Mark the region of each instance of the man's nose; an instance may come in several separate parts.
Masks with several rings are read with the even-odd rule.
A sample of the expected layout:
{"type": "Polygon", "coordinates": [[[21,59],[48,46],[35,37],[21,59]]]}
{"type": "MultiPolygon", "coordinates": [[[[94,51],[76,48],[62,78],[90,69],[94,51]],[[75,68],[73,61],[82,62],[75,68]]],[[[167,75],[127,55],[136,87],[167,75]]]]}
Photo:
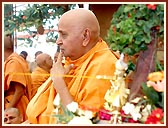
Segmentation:
{"type": "Polygon", "coordinates": [[[58,37],[56,41],[57,46],[58,45],[62,44],[62,41],[60,37],[58,37]]]}

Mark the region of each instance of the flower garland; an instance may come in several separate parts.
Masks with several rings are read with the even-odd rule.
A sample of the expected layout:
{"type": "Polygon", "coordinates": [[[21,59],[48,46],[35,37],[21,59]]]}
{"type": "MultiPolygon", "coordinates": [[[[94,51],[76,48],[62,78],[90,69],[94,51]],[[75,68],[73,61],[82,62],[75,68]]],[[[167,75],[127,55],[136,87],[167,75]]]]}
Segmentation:
{"type": "MultiPolygon", "coordinates": [[[[127,100],[127,98],[130,90],[125,87],[125,80],[124,76],[126,76],[125,71],[127,70],[128,66],[124,61],[124,54],[121,54],[120,58],[116,63],[116,70],[114,74],[114,77],[110,80],[112,87],[111,85],[111,89],[109,89],[105,95],[105,100],[108,102],[105,102],[104,106],[106,110],[104,111],[108,112],[111,111],[107,118],[107,113],[105,119],[112,120],[116,123],[122,119],[118,116],[120,115],[119,110],[124,105],[127,100]],[[113,116],[110,115],[113,114],[113,116]]],[[[97,123],[100,119],[105,118],[101,115],[104,113],[99,110],[91,108],[90,108],[83,106],[79,106],[78,103],[74,102],[71,103],[66,106],[66,108],[64,108],[61,104],[61,102],[59,94],[57,94],[54,101],[56,117],[57,117],[58,123],[65,124],[90,124],[97,123]],[[62,114],[60,114],[60,109],[64,110],[63,111],[62,114]]]]}
{"type": "MultiPolygon", "coordinates": [[[[142,84],[142,90],[144,94],[144,96],[140,97],[136,97],[136,98],[130,101],[125,102],[118,111],[118,115],[116,118],[115,115],[113,112],[115,110],[110,109],[106,106],[105,106],[105,110],[101,111],[100,114],[100,119],[109,121],[109,123],[133,123],[152,124],[164,124],[164,89],[165,85],[164,72],[162,71],[155,71],[157,72],[153,72],[149,73],[147,82],[142,84]],[[114,118],[118,119],[118,122],[115,121],[114,118]]],[[[105,105],[108,104],[110,103],[106,101],[105,105]]],[[[113,108],[113,106],[109,106],[112,108],[113,108]]],[[[109,94],[109,92],[106,93],[109,94]]],[[[105,99],[107,99],[106,96],[105,99]]]]}
{"type": "MultiPolygon", "coordinates": [[[[124,54],[121,54],[120,58],[116,63],[116,68],[113,79],[111,80],[110,81],[112,85],[110,89],[106,92],[105,97],[104,97],[106,102],[104,104],[104,108],[107,110],[104,112],[109,113],[104,115],[106,116],[105,119],[111,120],[110,121],[110,123],[115,123],[113,124],[120,123],[121,123],[120,110],[122,106],[126,103],[129,92],[129,90],[130,89],[126,88],[125,82],[125,78],[126,74],[125,71],[126,71],[128,67],[127,63],[124,62],[124,54]]],[[[103,119],[104,117],[102,116],[103,112],[100,112],[100,119],[103,119]]]]}

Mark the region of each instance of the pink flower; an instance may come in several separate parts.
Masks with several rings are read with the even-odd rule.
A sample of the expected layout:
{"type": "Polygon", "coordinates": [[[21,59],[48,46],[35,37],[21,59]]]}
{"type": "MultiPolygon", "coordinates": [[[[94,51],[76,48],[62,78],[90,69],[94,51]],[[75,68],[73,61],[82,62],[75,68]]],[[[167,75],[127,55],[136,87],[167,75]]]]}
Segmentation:
{"type": "Polygon", "coordinates": [[[110,114],[108,110],[102,109],[99,111],[99,118],[102,120],[110,120],[112,115],[113,114],[110,114]]]}
{"type": "Polygon", "coordinates": [[[165,84],[164,79],[161,81],[154,82],[150,81],[147,81],[147,85],[148,87],[152,86],[155,90],[159,92],[163,92],[164,90],[164,82],[165,84]]]}
{"type": "Polygon", "coordinates": [[[148,4],[146,5],[148,9],[152,10],[156,10],[157,4],[148,4]]]}

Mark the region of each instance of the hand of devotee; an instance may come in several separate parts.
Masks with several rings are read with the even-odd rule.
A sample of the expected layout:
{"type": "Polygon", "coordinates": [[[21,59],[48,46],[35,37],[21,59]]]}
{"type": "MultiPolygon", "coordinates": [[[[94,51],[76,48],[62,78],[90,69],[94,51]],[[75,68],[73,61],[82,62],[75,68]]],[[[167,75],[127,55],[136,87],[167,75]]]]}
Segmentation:
{"type": "Polygon", "coordinates": [[[65,74],[66,74],[72,69],[73,65],[69,65],[66,67],[63,66],[62,61],[63,56],[62,53],[59,53],[58,58],[56,63],[54,63],[52,68],[50,72],[52,81],[53,81],[54,87],[56,90],[58,94],[59,92],[60,96],[60,97],[62,100],[63,105],[65,106],[73,101],[73,100],[69,92],[65,82],[63,78],[65,74]]]}
{"type": "Polygon", "coordinates": [[[61,79],[62,80],[64,79],[62,79],[64,76],[65,75],[73,68],[73,65],[69,65],[66,67],[63,66],[62,62],[63,56],[61,52],[60,52],[58,56],[57,62],[53,64],[53,66],[50,72],[52,81],[53,81],[54,85],[55,88],[58,89],[60,85],[58,84],[61,79]],[[58,88],[57,86],[58,85],[58,88]]]}

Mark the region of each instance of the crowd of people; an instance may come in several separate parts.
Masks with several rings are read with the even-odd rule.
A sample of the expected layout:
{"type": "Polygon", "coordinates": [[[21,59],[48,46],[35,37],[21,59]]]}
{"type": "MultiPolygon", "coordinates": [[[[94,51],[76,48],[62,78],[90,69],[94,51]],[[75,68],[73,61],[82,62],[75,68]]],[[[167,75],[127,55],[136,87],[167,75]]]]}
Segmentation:
{"type": "Polygon", "coordinates": [[[27,53],[23,51],[19,54],[13,52],[13,41],[11,35],[5,35],[4,40],[4,110],[4,123],[10,124],[13,123],[44,124],[53,124],[57,123],[56,118],[51,115],[56,106],[53,104],[55,97],[59,94],[62,103],[64,107],[66,107],[74,102],[78,103],[80,105],[91,107],[98,109],[102,107],[105,101],[104,96],[106,92],[111,86],[110,80],[105,79],[87,78],[80,76],[88,76],[93,77],[98,75],[107,76],[113,76],[115,69],[115,64],[118,58],[116,56],[114,52],[112,52],[108,45],[100,36],[100,28],[99,23],[96,17],[92,11],[81,8],[77,9],[70,10],[64,13],[59,20],[58,27],[58,31],[59,35],[56,43],[59,47],[56,52],[54,56],[54,60],[52,60],[52,57],[46,53],[39,51],[35,54],[35,62],[28,64],[26,60],[27,53]],[[72,77],[64,77],[67,75],[72,77]],[[17,119],[13,120],[15,119],[17,115],[17,119]]]}

